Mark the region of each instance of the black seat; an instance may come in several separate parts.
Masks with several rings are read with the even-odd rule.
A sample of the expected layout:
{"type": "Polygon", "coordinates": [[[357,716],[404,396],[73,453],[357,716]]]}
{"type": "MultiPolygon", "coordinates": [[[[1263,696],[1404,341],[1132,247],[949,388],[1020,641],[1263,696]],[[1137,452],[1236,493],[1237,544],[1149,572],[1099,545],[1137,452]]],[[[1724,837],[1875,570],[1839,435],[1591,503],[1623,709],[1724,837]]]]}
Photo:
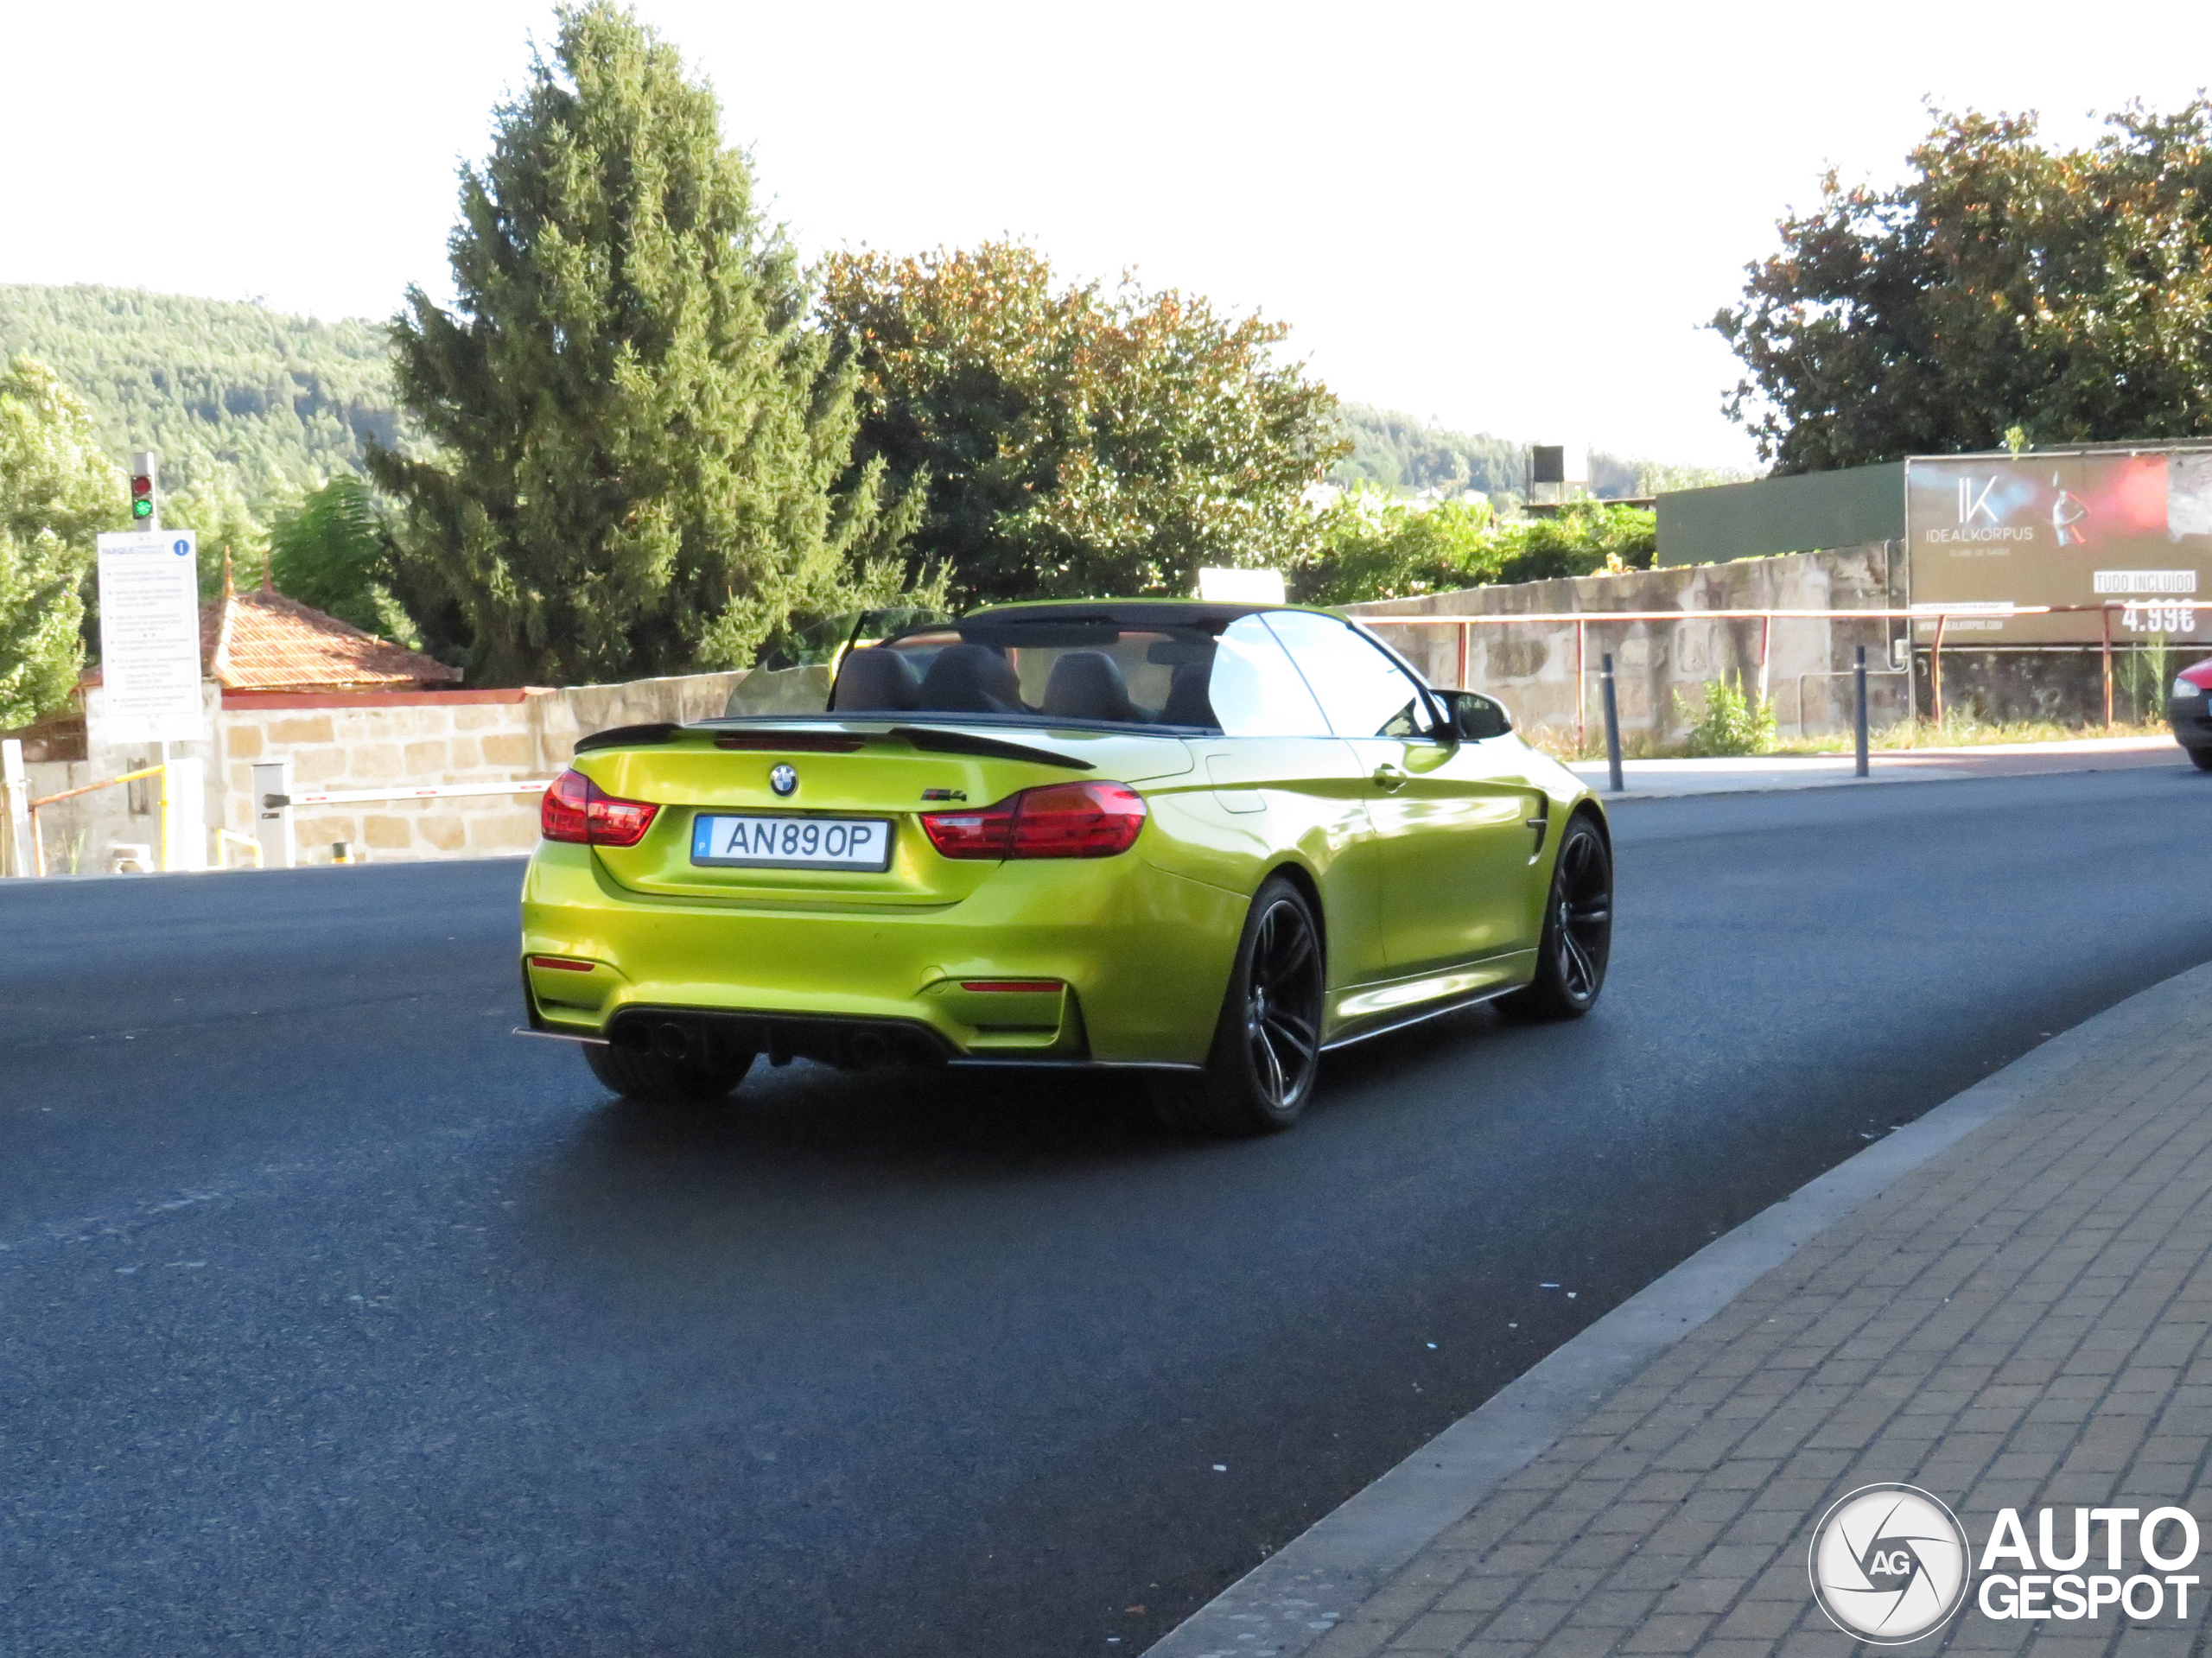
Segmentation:
{"type": "Polygon", "coordinates": [[[1211,662],[1187,662],[1178,666],[1173,674],[1168,696],[1158,717],[1160,723],[1219,729],[1220,721],[1210,701],[1209,687],[1211,670],[1211,662]]]}
{"type": "Polygon", "coordinates": [[[1042,711],[1051,716],[1091,721],[1128,722],[1137,717],[1118,666],[1109,656],[1099,651],[1077,651],[1063,653],[1052,666],[1043,698],[1042,711]]]}
{"type": "Polygon", "coordinates": [[[970,713],[1021,713],[1028,711],[1020,698],[1018,676],[1009,660],[996,652],[979,645],[963,643],[942,650],[920,681],[918,707],[923,710],[970,713]]]}
{"type": "Polygon", "coordinates": [[[920,684],[910,664],[896,651],[870,647],[849,651],[841,664],[830,700],[830,711],[909,711],[920,707],[920,684]]]}

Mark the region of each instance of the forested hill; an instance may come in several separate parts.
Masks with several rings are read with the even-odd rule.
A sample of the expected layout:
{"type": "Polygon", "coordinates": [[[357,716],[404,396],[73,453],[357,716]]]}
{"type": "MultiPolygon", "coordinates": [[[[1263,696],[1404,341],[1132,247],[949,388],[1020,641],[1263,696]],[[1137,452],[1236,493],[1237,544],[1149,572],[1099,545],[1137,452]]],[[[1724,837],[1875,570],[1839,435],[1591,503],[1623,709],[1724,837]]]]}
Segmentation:
{"type": "MultiPolygon", "coordinates": [[[[255,305],[105,287],[0,284],[0,362],[25,352],[48,364],[86,400],[119,465],[129,449],[150,444],[162,453],[163,488],[173,494],[238,492],[257,513],[321,482],[340,467],[359,467],[370,439],[391,445],[402,429],[381,326],[355,318],[328,323],[255,305]]],[[[1339,417],[1354,449],[1331,474],[1341,485],[1369,480],[1396,493],[1450,495],[1471,487],[1501,499],[1526,490],[1526,444],[1501,437],[1452,432],[1405,414],[1347,403],[1339,417]]],[[[1602,454],[1594,458],[1596,492],[1611,497],[1636,493],[1652,469],[1602,454]]],[[[1722,480],[1716,475],[1669,480],[1671,486],[1722,480]]]]}
{"type": "Polygon", "coordinates": [[[86,399],[120,464],[129,448],[150,446],[161,451],[164,489],[204,492],[230,484],[257,505],[313,486],[341,466],[359,466],[369,440],[394,443],[400,421],[380,327],[360,320],[325,322],[274,311],[264,307],[105,287],[0,284],[0,360],[27,353],[48,365],[86,399]]]}
{"type": "MultiPolygon", "coordinates": [[[[1333,469],[1331,480],[1344,486],[1369,481],[1396,493],[1453,495],[1470,487],[1494,497],[1522,497],[1527,491],[1527,444],[1484,434],[1465,434],[1445,429],[1404,413],[1350,403],[1341,405],[1340,423],[1354,448],[1333,469]]],[[[1642,463],[1604,454],[1592,456],[1593,492],[1611,498],[1639,494],[1648,467],[1642,463]]]]}
{"type": "Polygon", "coordinates": [[[1497,437],[1448,431],[1407,414],[1347,403],[1340,408],[1340,421],[1354,450],[1335,467],[1332,480],[1346,485],[1366,480],[1392,491],[1411,494],[1435,491],[1449,494],[1471,487],[1494,495],[1510,492],[1517,495],[1526,491],[1526,446],[1497,437]]]}

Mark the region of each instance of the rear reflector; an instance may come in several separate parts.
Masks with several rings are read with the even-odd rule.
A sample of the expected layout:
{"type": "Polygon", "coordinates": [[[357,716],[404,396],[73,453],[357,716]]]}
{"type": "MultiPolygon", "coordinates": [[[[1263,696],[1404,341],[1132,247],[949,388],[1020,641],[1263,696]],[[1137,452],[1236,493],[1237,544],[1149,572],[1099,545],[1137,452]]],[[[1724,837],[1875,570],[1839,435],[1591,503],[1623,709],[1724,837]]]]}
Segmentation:
{"type": "Polygon", "coordinates": [[[1045,994],[1058,993],[1062,988],[1061,981],[1055,980],[982,980],[959,981],[961,989],[969,992],[1031,994],[1045,994]]]}
{"type": "Polygon", "coordinates": [[[1114,855],[1128,849],[1141,830],[1147,810],[1135,791],[1120,782],[1084,782],[1051,785],[1024,791],[985,809],[921,815],[919,821],[938,854],[951,859],[1093,858],[1114,855]]]}
{"type": "Polygon", "coordinates": [[[659,809],[658,804],[607,796],[583,774],[572,769],[563,772],[546,791],[541,803],[541,833],[548,841],[626,848],[637,845],[650,828],[659,809]]]}
{"type": "Polygon", "coordinates": [[[545,956],[534,956],[528,958],[531,966],[540,969],[571,971],[592,971],[597,963],[592,962],[545,956]]]}

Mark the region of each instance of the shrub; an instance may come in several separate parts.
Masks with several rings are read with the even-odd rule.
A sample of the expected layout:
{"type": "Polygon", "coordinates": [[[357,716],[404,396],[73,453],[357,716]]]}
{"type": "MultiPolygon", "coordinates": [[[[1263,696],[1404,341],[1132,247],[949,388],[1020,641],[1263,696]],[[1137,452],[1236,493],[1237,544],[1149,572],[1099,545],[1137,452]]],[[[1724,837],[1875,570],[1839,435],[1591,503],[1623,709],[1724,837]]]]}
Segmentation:
{"type": "Polygon", "coordinates": [[[1740,684],[1722,680],[1706,683],[1703,706],[1694,719],[1677,692],[1677,711],[1688,725],[1684,746],[1690,755],[1706,757],[1754,755],[1771,752],[1776,740],[1776,719],[1770,702],[1748,695],[1740,684]]]}

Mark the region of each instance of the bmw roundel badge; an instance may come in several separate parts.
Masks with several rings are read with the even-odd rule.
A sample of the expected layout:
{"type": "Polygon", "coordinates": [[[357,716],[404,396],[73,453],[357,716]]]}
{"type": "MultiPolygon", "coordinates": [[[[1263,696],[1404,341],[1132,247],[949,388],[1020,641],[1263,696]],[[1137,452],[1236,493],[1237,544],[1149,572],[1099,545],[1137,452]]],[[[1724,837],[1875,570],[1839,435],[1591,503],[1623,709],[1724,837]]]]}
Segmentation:
{"type": "Polygon", "coordinates": [[[798,777],[794,768],[787,764],[779,764],[772,768],[769,775],[770,785],[778,797],[788,797],[795,792],[798,785],[798,777]]]}

